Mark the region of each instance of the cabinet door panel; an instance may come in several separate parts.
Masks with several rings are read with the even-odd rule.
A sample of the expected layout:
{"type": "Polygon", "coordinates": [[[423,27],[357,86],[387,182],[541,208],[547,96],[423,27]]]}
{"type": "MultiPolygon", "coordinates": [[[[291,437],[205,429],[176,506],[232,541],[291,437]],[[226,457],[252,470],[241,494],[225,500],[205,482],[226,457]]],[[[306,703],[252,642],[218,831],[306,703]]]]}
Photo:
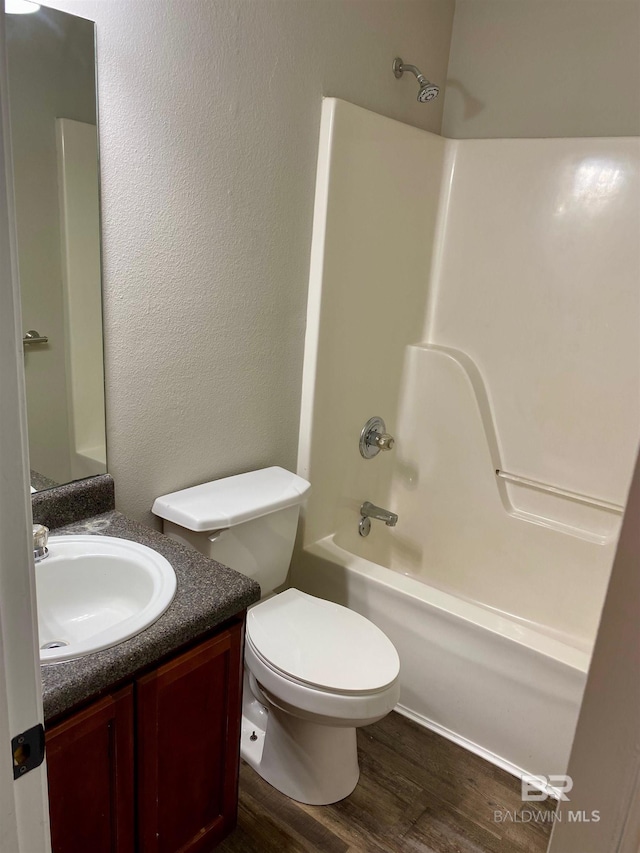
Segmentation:
{"type": "Polygon", "coordinates": [[[241,708],[242,625],[237,625],[169,662],[137,682],[137,731],[139,839],[141,853],[193,853],[210,849],[235,826],[237,810],[237,781],[239,754],[239,731],[241,708]]]}
{"type": "Polygon", "coordinates": [[[106,697],[46,732],[46,750],[52,842],[53,853],[134,853],[133,746],[133,689],[129,686],[116,694],[106,697]]]}

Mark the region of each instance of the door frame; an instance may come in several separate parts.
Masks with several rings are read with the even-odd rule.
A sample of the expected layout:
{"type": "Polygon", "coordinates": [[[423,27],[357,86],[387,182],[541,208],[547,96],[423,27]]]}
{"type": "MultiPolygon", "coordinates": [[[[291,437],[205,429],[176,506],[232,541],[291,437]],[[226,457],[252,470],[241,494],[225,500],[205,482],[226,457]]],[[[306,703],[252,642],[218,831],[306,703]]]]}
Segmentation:
{"type": "Polygon", "coordinates": [[[0,770],[0,849],[26,853],[50,853],[50,845],[46,763],[13,780],[11,738],[44,722],[38,648],[32,534],[32,523],[28,458],[21,316],[8,103],[4,0],[0,0],[0,401],[0,739],[2,760],[0,770]]]}

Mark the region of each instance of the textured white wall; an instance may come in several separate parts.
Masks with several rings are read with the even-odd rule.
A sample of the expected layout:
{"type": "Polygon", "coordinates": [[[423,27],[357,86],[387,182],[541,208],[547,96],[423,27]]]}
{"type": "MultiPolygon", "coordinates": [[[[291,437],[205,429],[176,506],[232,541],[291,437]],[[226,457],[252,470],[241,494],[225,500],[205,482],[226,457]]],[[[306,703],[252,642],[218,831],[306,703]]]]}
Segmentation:
{"type": "Polygon", "coordinates": [[[208,479],[271,464],[295,467],[315,172],[322,95],[333,95],[432,131],[440,130],[442,99],[426,106],[417,104],[415,80],[394,79],[389,66],[396,53],[421,66],[432,80],[442,82],[446,74],[454,0],[224,0],[56,0],[49,5],[89,17],[97,22],[99,113],[103,213],[108,466],[115,478],[118,508],[150,523],[149,507],[157,495],[208,479]]]}
{"type": "Polygon", "coordinates": [[[623,136],[640,134],[640,1],[636,0],[536,0],[527,3],[509,0],[456,0],[443,129],[444,135],[455,138],[623,136]]]}

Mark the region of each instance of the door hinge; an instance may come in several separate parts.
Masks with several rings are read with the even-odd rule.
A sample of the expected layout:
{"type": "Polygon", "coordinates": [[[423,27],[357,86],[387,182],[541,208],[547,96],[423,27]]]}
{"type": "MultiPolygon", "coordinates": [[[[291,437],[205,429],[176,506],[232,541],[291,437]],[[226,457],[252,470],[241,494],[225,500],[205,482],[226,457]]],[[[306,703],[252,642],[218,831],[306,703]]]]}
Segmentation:
{"type": "Polygon", "coordinates": [[[21,777],[31,770],[39,766],[44,761],[45,743],[45,737],[43,725],[39,724],[12,738],[11,744],[14,780],[21,777]]]}

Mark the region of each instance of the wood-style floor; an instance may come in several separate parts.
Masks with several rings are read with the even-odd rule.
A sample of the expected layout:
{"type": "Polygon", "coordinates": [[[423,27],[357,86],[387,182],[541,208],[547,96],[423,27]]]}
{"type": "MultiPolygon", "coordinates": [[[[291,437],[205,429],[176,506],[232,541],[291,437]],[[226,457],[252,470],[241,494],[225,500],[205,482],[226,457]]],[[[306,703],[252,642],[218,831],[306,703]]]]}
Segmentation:
{"type": "Polygon", "coordinates": [[[546,850],[551,827],[550,815],[545,822],[526,822],[527,812],[555,811],[555,801],[521,803],[520,781],[469,752],[394,712],[377,724],[357,730],[361,771],[360,782],[351,796],[331,806],[315,807],[295,803],[275,790],[242,762],[238,829],[216,850],[226,853],[288,853],[317,850],[321,853],[345,853],[352,850],[367,853],[542,853],[546,850]],[[493,813],[521,813],[525,809],[525,822],[496,821],[493,813]]]}

